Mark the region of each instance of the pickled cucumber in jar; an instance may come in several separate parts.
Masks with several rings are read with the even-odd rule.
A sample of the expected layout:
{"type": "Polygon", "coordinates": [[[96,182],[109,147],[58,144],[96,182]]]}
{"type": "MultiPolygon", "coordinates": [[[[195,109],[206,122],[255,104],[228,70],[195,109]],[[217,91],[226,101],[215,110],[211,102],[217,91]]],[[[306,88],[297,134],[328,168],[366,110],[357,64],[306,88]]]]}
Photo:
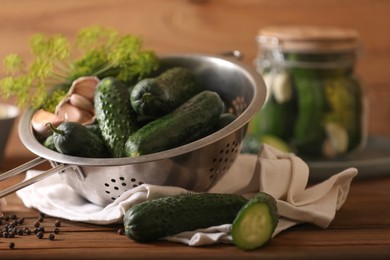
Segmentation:
{"type": "Polygon", "coordinates": [[[271,27],[260,30],[258,38],[259,52],[256,62],[258,71],[263,77],[268,89],[268,95],[267,100],[263,107],[249,124],[247,137],[244,141],[244,148],[250,143],[254,154],[254,141],[259,144],[267,142],[273,144],[277,148],[291,151],[304,158],[328,159],[346,156],[361,149],[365,142],[367,125],[366,120],[366,99],[361,81],[355,74],[354,69],[357,56],[357,49],[359,45],[357,31],[335,28],[293,27],[271,27]]]}

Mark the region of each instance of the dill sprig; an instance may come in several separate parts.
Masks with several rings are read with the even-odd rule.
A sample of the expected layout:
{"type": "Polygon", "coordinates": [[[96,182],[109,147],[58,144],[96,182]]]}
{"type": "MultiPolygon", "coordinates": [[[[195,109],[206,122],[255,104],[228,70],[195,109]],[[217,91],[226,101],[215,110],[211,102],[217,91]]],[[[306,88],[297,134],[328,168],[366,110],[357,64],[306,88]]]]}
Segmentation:
{"type": "Polygon", "coordinates": [[[0,78],[0,95],[5,98],[14,96],[19,107],[31,106],[35,108],[43,107],[50,111],[54,111],[55,106],[63,97],[70,86],[71,82],[81,76],[95,76],[102,78],[109,76],[115,77],[126,82],[132,82],[142,79],[158,68],[159,60],[153,51],[144,49],[140,37],[130,34],[119,34],[116,30],[99,26],[91,26],[80,30],[77,35],[75,43],[71,44],[67,38],[61,35],[46,35],[41,33],[33,35],[29,44],[33,57],[32,62],[28,65],[20,55],[12,53],[4,57],[3,62],[5,75],[0,78]]]}

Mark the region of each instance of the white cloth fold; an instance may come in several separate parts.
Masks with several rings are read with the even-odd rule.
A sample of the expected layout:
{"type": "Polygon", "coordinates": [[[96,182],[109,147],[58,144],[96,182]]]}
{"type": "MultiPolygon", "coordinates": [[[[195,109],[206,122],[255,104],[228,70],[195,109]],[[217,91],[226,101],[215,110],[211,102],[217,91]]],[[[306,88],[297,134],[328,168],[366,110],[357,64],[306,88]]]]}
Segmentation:
{"type": "MultiPolygon", "coordinates": [[[[278,211],[280,218],[279,224],[273,235],[277,235],[281,231],[300,223],[311,223],[325,229],[334,218],[337,210],[343,205],[347,197],[352,179],[356,176],[357,172],[356,168],[350,168],[343,171],[318,184],[308,187],[309,169],[306,163],[300,158],[292,154],[282,152],[268,145],[263,145],[258,156],[246,154],[241,154],[229,170],[208,192],[219,193],[231,193],[240,194],[248,198],[260,191],[266,192],[274,196],[277,201],[278,211]]],[[[112,203],[103,208],[87,201],[75,193],[67,184],[63,183],[58,175],[54,175],[18,191],[17,195],[21,198],[26,207],[35,208],[42,212],[52,216],[77,221],[98,224],[108,224],[122,222],[124,214],[130,207],[144,201],[161,197],[182,194],[192,192],[182,188],[167,186],[159,186],[144,184],[127,191],[112,203]]],[[[163,239],[170,241],[183,243],[192,246],[208,245],[218,243],[233,243],[230,234],[231,224],[226,224],[221,226],[180,233],[163,239]]],[[[31,170],[27,172],[26,178],[30,178],[40,172],[31,170]]]]}

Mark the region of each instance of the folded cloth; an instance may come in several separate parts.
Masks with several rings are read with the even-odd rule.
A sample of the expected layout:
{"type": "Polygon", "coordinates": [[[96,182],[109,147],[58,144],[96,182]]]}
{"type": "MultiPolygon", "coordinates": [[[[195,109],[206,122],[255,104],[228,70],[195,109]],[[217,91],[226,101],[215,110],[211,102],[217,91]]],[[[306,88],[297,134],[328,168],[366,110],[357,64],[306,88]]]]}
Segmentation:
{"type": "MultiPolygon", "coordinates": [[[[325,229],[334,218],[337,210],[343,205],[347,197],[352,179],[358,174],[356,168],[350,168],[334,175],[328,179],[312,186],[308,186],[309,169],[306,163],[296,155],[282,152],[264,143],[258,155],[241,154],[226,174],[222,176],[208,192],[215,193],[231,193],[240,194],[248,198],[261,191],[266,192],[275,197],[280,218],[273,236],[288,228],[301,223],[311,223],[325,229]]],[[[129,208],[144,201],[161,197],[175,195],[191,193],[192,191],[177,187],[152,185],[144,184],[125,192],[113,202],[105,207],[98,206],[87,201],[75,193],[67,184],[63,183],[58,175],[53,175],[43,180],[18,191],[17,194],[27,207],[35,208],[46,214],[70,220],[99,224],[122,223],[124,214],[129,208]]],[[[231,232],[231,224],[185,232],[164,238],[164,240],[182,243],[192,246],[208,245],[218,243],[232,243],[231,232]]],[[[26,173],[26,178],[30,178],[41,172],[31,170],[26,173]]]]}

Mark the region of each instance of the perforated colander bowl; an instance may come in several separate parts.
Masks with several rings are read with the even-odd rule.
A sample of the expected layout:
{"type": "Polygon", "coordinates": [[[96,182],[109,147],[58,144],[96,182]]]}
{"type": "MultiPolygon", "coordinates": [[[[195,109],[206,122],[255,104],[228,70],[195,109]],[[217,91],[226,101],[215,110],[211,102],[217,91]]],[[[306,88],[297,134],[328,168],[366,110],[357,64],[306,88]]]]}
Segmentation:
{"type": "Polygon", "coordinates": [[[5,174],[9,176],[30,168],[45,161],[50,161],[53,168],[43,173],[40,177],[1,193],[0,196],[30,184],[54,173],[59,172],[65,182],[69,184],[77,193],[93,203],[104,206],[112,202],[125,191],[143,184],[149,184],[181,187],[195,191],[206,191],[229,169],[239,154],[242,141],[245,135],[247,123],[263,105],[266,95],[266,87],[260,75],[253,69],[244,65],[236,60],[218,56],[191,54],[180,54],[161,57],[162,69],[178,66],[187,67],[193,72],[198,82],[205,88],[217,92],[225,103],[227,111],[235,113],[238,117],[234,122],[222,129],[208,136],[188,144],[172,149],[152,154],[130,158],[109,158],[105,159],[85,158],[64,155],[47,149],[36,140],[31,125],[31,120],[34,110],[27,110],[21,118],[19,126],[19,136],[24,145],[31,151],[40,157],[5,174]]]}

